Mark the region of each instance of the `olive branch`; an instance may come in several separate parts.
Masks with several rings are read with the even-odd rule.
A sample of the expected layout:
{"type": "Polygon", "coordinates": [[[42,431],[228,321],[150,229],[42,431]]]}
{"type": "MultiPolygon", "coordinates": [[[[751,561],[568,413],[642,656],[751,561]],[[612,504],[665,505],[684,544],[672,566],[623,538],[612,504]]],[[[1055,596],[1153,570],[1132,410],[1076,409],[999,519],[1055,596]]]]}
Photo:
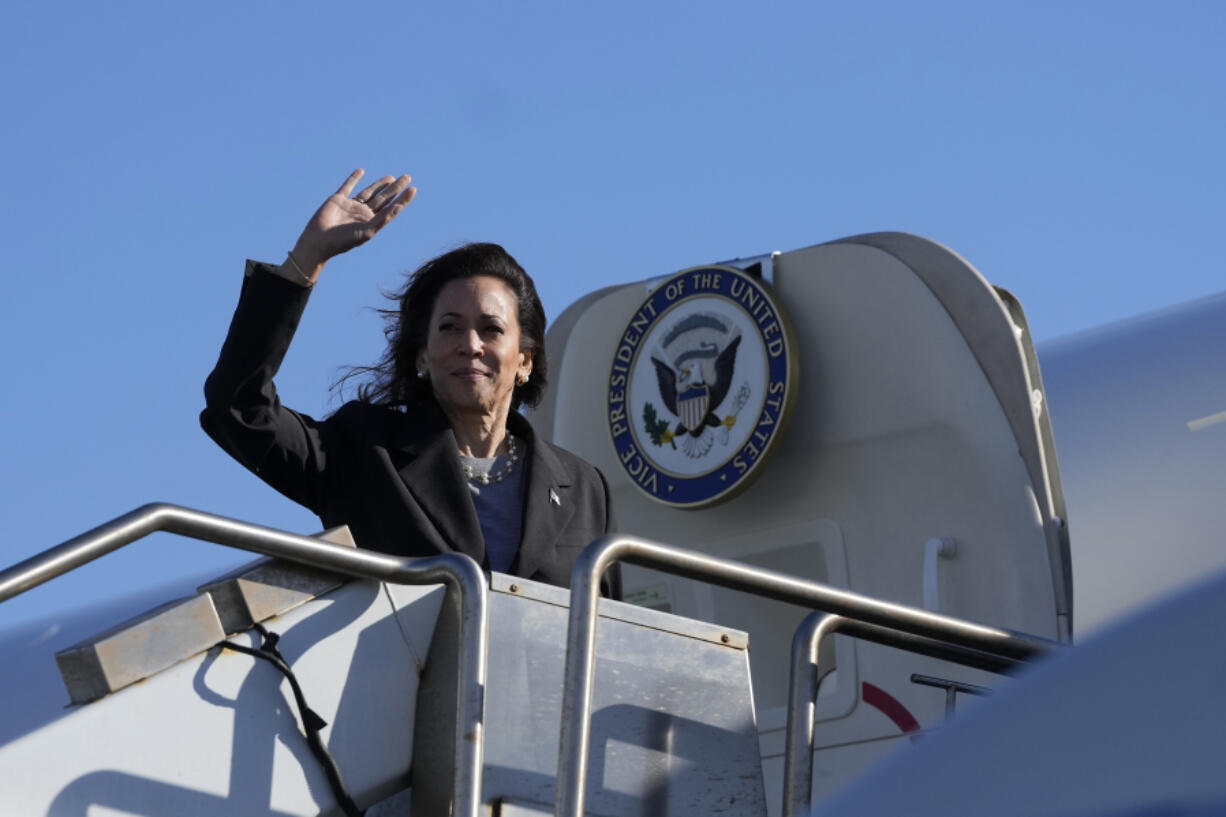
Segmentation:
{"type": "Polygon", "coordinates": [[[648,434],[655,445],[660,446],[664,444],[665,438],[675,451],[677,446],[671,439],[664,436],[668,430],[668,422],[659,418],[656,409],[650,401],[644,404],[643,415],[643,420],[648,434]]]}

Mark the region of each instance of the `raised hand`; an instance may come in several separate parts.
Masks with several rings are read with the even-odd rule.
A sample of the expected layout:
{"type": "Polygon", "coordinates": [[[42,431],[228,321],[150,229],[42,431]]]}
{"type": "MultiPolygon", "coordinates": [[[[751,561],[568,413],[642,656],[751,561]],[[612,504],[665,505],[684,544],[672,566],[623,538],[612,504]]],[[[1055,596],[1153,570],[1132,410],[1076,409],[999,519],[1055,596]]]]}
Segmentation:
{"type": "Polygon", "coordinates": [[[313,281],[326,261],[369,240],[401,212],[413,200],[417,189],[410,186],[411,178],[407,175],[382,177],[352,196],[352,191],[365,172],[360,168],[351,173],[341,187],[322,204],[305,227],[292,252],[292,259],[301,269],[302,273],[313,281]]]}

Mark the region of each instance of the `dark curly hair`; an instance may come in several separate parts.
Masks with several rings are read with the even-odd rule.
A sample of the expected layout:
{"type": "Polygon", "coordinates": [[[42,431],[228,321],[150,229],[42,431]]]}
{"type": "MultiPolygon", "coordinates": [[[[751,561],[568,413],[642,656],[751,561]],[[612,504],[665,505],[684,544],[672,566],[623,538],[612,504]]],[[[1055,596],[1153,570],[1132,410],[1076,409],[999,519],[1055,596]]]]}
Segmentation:
{"type": "Polygon", "coordinates": [[[428,261],[411,274],[402,288],[385,295],[400,308],[378,310],[384,318],[387,349],[374,365],[353,367],[334,384],[334,389],[343,386],[351,377],[367,377],[357,388],[357,398],[363,402],[394,407],[409,406],[434,399],[431,383],[414,377],[418,353],[426,346],[429,323],[438,294],[450,281],[479,276],[490,276],[505,282],[516,296],[521,349],[532,354],[532,368],[527,382],[514,388],[512,395],[512,410],[523,404],[534,407],[540,400],[547,382],[547,367],[545,343],[546,315],[532,279],[502,246],[491,243],[470,243],[428,261]]]}

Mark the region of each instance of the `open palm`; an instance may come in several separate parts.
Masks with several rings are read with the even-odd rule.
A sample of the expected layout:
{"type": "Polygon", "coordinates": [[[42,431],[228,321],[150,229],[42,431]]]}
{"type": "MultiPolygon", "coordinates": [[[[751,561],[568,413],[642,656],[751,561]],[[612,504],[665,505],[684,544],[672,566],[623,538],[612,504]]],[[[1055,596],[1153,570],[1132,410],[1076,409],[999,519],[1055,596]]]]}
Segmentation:
{"type": "Polygon", "coordinates": [[[401,212],[413,200],[417,189],[410,186],[411,179],[407,174],[399,177],[385,176],[372,183],[355,195],[351,195],[357,183],[365,173],[361,168],[351,173],[341,187],[322,204],[308,223],[294,250],[295,257],[304,266],[320,264],[369,240],[401,212]]]}

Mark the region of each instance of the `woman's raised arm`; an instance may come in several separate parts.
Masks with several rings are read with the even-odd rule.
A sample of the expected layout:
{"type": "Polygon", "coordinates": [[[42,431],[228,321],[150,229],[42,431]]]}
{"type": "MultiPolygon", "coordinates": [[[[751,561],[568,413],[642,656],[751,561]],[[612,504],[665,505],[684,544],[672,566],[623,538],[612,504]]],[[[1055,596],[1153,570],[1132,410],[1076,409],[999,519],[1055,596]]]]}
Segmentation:
{"type": "Polygon", "coordinates": [[[205,384],[206,407],[201,416],[202,427],[221,447],[284,494],[321,514],[327,462],[326,425],[281,405],[273,380],[287,351],[310,294],[310,288],[329,259],[369,240],[402,211],[416,194],[408,176],[384,177],[352,196],[352,192],[364,173],[358,169],[315,212],[286,260],[279,268],[264,264],[263,269],[276,275],[256,272],[245,279],[242,293],[217,363],[205,384]]]}

